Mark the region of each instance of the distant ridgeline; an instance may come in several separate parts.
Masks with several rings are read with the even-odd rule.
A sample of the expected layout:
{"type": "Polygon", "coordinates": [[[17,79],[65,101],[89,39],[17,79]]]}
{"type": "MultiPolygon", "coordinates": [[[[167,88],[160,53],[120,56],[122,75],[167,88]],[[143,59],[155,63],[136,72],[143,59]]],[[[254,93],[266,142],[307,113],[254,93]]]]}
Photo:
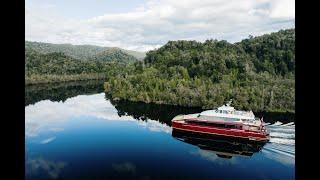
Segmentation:
{"type": "Polygon", "coordinates": [[[87,45],[54,44],[34,42],[25,41],[25,68],[26,84],[32,84],[53,82],[72,81],[94,79],[104,79],[108,75],[115,73],[121,68],[122,69],[131,63],[141,60],[145,55],[144,53],[133,51],[125,50],[118,48],[111,48],[87,45]]]}
{"type": "Polygon", "coordinates": [[[203,43],[194,41],[170,41],[165,45],[158,49],[153,51],[149,51],[143,61],[137,62],[133,64],[133,70],[123,74],[109,78],[104,85],[105,91],[115,100],[122,100],[139,101],[149,103],[166,104],[197,107],[207,108],[211,108],[219,106],[229,99],[234,99],[233,107],[244,109],[250,109],[254,111],[282,112],[285,111],[294,112],[295,106],[295,29],[289,29],[257,37],[250,37],[237,43],[231,44],[226,41],[208,40],[203,43]]]}

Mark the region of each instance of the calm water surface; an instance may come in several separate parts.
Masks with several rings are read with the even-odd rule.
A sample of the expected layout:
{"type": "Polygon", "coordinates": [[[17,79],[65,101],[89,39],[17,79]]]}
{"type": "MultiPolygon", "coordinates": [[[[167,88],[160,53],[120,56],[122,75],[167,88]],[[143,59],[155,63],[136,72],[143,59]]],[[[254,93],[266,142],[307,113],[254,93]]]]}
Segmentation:
{"type": "MultiPolygon", "coordinates": [[[[103,91],[101,82],[97,81],[93,82],[32,86],[26,87],[25,126],[26,146],[26,179],[147,179],[232,179],[236,178],[247,179],[295,179],[295,128],[293,124],[288,126],[275,123],[272,116],[267,117],[271,123],[268,127],[271,133],[271,142],[263,146],[261,150],[248,156],[242,156],[236,152],[231,153],[229,148],[227,157],[220,156],[228,151],[222,147],[217,151],[209,150],[203,147],[172,136],[171,119],[177,114],[201,112],[201,109],[176,107],[172,106],[146,105],[141,103],[115,102],[108,100],[103,91]]],[[[289,123],[293,115],[281,115],[275,117],[288,117],[283,119],[282,123],[289,123]]]]}

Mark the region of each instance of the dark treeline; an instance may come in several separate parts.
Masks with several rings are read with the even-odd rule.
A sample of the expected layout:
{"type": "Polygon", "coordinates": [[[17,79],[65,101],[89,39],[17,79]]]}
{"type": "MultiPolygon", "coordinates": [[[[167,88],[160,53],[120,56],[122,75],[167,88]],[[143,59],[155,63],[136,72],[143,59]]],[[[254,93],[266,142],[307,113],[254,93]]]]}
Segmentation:
{"type": "Polygon", "coordinates": [[[156,50],[148,52],[143,62],[136,62],[133,66],[134,68],[126,73],[109,78],[105,84],[105,91],[111,96],[113,100],[120,100],[139,101],[148,103],[167,104],[194,107],[213,108],[221,105],[231,98],[234,99],[233,106],[240,109],[250,109],[254,111],[282,112],[287,111],[294,112],[295,106],[295,31],[294,29],[289,29],[257,37],[251,37],[240,42],[232,44],[226,41],[208,40],[202,43],[194,41],[169,41],[167,44],[156,50]]]}

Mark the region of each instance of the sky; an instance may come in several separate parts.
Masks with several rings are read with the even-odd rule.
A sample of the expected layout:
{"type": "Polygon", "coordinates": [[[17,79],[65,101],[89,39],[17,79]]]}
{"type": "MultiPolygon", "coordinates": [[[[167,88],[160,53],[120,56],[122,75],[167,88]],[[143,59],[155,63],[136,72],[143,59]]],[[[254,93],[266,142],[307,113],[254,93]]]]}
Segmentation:
{"type": "Polygon", "coordinates": [[[29,41],[33,41],[53,43],[86,44],[110,47],[118,47],[131,50],[142,51],[152,50],[160,47],[171,40],[194,40],[202,42],[208,39],[226,40],[232,43],[240,41],[250,35],[256,36],[272,32],[295,27],[295,0],[60,0],[26,0],[25,13],[25,39],[29,41]]]}

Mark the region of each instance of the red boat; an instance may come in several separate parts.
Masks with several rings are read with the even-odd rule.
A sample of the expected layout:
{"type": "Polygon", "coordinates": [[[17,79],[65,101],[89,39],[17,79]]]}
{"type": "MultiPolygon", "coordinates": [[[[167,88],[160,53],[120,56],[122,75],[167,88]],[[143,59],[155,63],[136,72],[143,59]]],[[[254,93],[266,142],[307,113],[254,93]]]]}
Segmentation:
{"type": "Polygon", "coordinates": [[[201,136],[213,136],[224,137],[230,139],[236,139],[246,141],[250,141],[265,142],[269,141],[269,134],[264,125],[263,119],[259,119],[255,117],[252,111],[239,111],[230,106],[231,100],[230,102],[216,109],[204,111],[198,114],[180,115],[173,118],[172,123],[172,127],[174,131],[188,132],[193,134],[197,134],[201,136]]]}

